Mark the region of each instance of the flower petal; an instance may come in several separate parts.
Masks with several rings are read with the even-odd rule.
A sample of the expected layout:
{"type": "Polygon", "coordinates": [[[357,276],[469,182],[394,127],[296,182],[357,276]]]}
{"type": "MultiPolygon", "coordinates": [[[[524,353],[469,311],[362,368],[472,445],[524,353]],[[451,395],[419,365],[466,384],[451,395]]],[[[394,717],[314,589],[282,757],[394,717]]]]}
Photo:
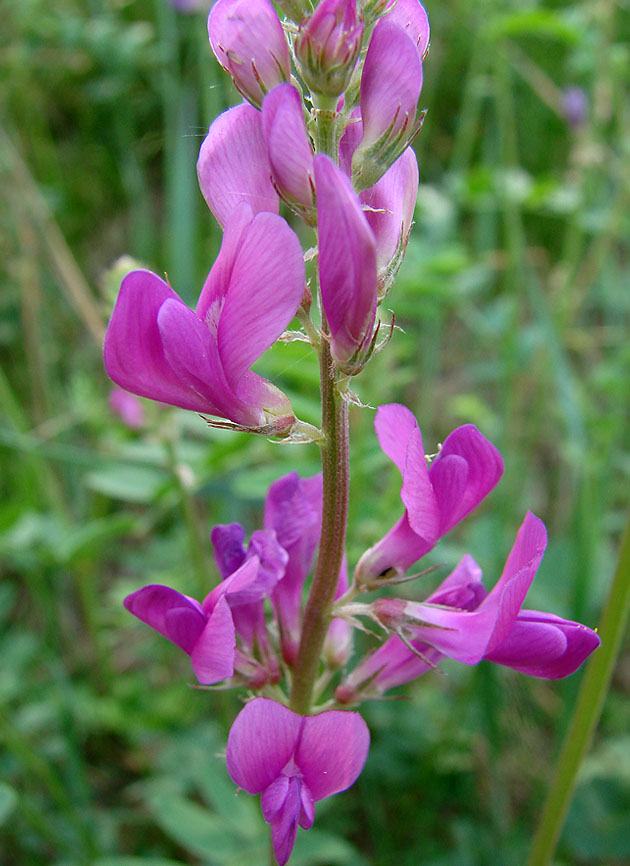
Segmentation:
{"type": "Polygon", "coordinates": [[[429,477],[437,499],[440,514],[439,535],[443,535],[470,513],[497,484],[503,474],[503,461],[499,452],[478,430],[474,425],[468,424],[455,429],[446,439],[439,453],[432,463],[429,472],[429,477]]]}
{"type": "Polygon", "coordinates": [[[161,307],[158,314],[158,325],[166,359],[181,383],[187,386],[191,394],[198,396],[199,405],[207,408],[197,410],[228,418],[242,425],[257,425],[260,421],[260,410],[241,401],[228,384],[221,362],[215,338],[199,317],[184,304],[168,299],[161,307]]]}
{"type": "Polygon", "coordinates": [[[243,544],[245,533],[243,527],[237,523],[214,526],[211,532],[211,539],[214,549],[215,558],[219,572],[224,581],[243,564],[246,554],[243,544]]]}
{"type": "Polygon", "coordinates": [[[546,542],[546,531],[542,522],[529,511],[518,534],[499,581],[476,610],[470,611],[437,606],[427,603],[407,603],[405,614],[429,625],[413,629],[417,638],[425,641],[445,655],[467,664],[476,664],[486,655],[492,652],[510,634],[545,550],[546,542]]]}
{"type": "Polygon", "coordinates": [[[229,286],[218,322],[218,345],[227,380],[234,387],[253,363],[283,332],[295,314],[302,298],[305,282],[305,271],[301,245],[296,235],[281,217],[268,213],[258,213],[244,230],[231,272],[229,286]]]}
{"type": "Polygon", "coordinates": [[[128,274],[122,282],[117,301],[106,334],[104,352],[105,366],[109,376],[119,385],[127,390],[139,395],[190,410],[216,414],[216,407],[204,397],[190,389],[173,369],[166,357],[158,325],[158,313],[165,302],[188,309],[175,292],[161,278],[146,270],[137,270],[128,274]]]}
{"type": "Polygon", "coordinates": [[[365,763],[369,749],[370,735],[366,724],[358,713],[341,711],[329,711],[305,718],[302,734],[295,756],[295,762],[302,772],[314,802],[344,790],[352,785],[359,775],[365,763]]]}
{"type": "Polygon", "coordinates": [[[222,227],[234,209],[242,201],[246,201],[254,214],[261,211],[278,213],[279,199],[270,179],[271,168],[264,136],[260,112],[247,103],[242,103],[220,114],[212,124],[201,146],[197,167],[198,180],[203,195],[210,209],[222,227]]]}
{"type": "MultiPolygon", "coordinates": [[[[362,203],[370,209],[365,211],[366,218],[375,237],[377,257],[377,266],[380,280],[386,282],[387,272],[400,249],[404,252],[412,223],[418,190],[419,177],[417,160],[413,148],[409,147],[393,164],[375,185],[363,191],[359,196],[362,203]]],[[[388,276],[392,279],[402,259],[400,255],[394,273],[388,276]]]]}
{"type": "Polygon", "coordinates": [[[390,135],[394,136],[407,127],[410,135],[414,122],[423,79],[421,61],[414,43],[405,30],[386,16],[378,22],[372,34],[365,59],[361,80],[360,95],[360,104],[363,127],[363,137],[359,147],[363,149],[373,144],[391,128],[390,135]]]}
{"type": "Polygon", "coordinates": [[[377,300],[377,286],[375,241],[356,195],[348,179],[327,156],[320,154],[314,158],[319,238],[319,253],[318,262],[322,300],[329,327],[333,355],[340,364],[350,360],[371,339],[377,300]]]}
{"type": "Polygon", "coordinates": [[[375,420],[375,426],[380,445],[388,456],[394,461],[403,476],[403,485],[401,489],[401,498],[406,508],[409,525],[414,532],[432,546],[438,538],[439,516],[436,499],[430,480],[424,452],[421,434],[415,418],[409,409],[399,404],[389,404],[378,408],[375,420]]]}
{"type": "Polygon", "coordinates": [[[303,720],[300,716],[275,701],[266,698],[258,697],[246,704],[233,723],[228,739],[226,755],[228,773],[235,784],[252,794],[261,793],[277,778],[295,751],[303,720]]]}
{"type": "Polygon", "coordinates": [[[274,181],[277,187],[285,197],[296,201],[305,207],[313,207],[313,153],[311,144],[306,131],[301,98],[296,88],[288,84],[280,84],[265,96],[262,108],[262,122],[274,181]]]}
{"type": "Polygon", "coordinates": [[[290,63],[287,43],[280,22],[270,0],[218,0],[211,9],[208,21],[208,34],[213,51],[219,62],[233,78],[236,88],[259,108],[262,101],[264,93],[290,77],[290,63]]]}
{"type": "Polygon", "coordinates": [[[412,39],[416,45],[420,59],[424,57],[429,47],[430,31],[428,16],[422,4],[417,0],[392,0],[390,7],[386,15],[386,20],[392,21],[401,26],[412,39]]]}
{"type": "Polygon", "coordinates": [[[506,638],[492,651],[484,657],[489,661],[503,665],[532,676],[553,679],[567,676],[574,672],[601,643],[597,634],[587,626],[550,614],[528,610],[521,610],[512,629],[506,638]]]}
{"type": "Polygon", "coordinates": [[[234,672],[235,636],[235,629],[230,610],[226,598],[220,598],[210,616],[203,631],[196,643],[191,653],[191,663],[195,674],[200,684],[210,685],[232,677],[234,672]]]}
{"type": "Polygon", "coordinates": [[[124,606],[132,614],[181,648],[185,653],[190,653],[206,625],[207,618],[198,602],[169,587],[161,585],[147,585],[124,598],[124,606]]]}

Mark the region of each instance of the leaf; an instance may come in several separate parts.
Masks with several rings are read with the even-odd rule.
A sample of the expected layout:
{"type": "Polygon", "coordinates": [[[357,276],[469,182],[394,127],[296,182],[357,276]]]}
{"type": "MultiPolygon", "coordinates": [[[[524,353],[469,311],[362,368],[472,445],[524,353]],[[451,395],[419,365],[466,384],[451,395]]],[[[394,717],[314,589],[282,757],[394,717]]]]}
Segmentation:
{"type": "Polygon", "coordinates": [[[0,782],[0,825],[3,824],[13,811],[17,804],[18,799],[16,791],[6,783],[0,782]]]}
{"type": "Polygon", "coordinates": [[[181,861],[175,861],[170,859],[134,856],[115,856],[102,858],[92,861],[91,866],[185,866],[181,861]]]}
{"type": "Polygon", "coordinates": [[[91,489],[112,498],[135,503],[149,503],[154,501],[160,491],[169,480],[168,474],[156,468],[146,466],[114,465],[109,468],[88,473],[85,479],[87,486],[91,489]]]}
{"type": "Polygon", "coordinates": [[[226,822],[198,804],[178,794],[164,790],[150,794],[147,799],[147,805],[156,822],[168,836],[209,864],[224,864],[239,853],[243,856],[242,847],[243,841],[240,836],[226,828],[226,822]]]}

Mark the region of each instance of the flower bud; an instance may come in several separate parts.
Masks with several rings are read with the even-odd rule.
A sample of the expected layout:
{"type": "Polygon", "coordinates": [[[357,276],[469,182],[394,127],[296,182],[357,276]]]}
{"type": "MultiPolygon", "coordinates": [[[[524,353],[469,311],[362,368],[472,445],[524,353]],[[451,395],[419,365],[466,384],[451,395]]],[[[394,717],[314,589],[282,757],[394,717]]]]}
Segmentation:
{"type": "Polygon", "coordinates": [[[288,84],[280,84],[264,97],[262,111],[262,123],[271,169],[273,183],[283,198],[311,224],[315,222],[313,195],[314,186],[313,173],[313,151],[305,126],[301,99],[297,89],[288,84]]]}
{"type": "Polygon", "coordinates": [[[295,51],[302,75],[312,91],[330,96],[337,96],[345,90],[356,64],[362,43],[363,25],[357,16],[356,0],[322,0],[313,15],[302,22],[295,44],[295,51]]]}
{"type": "Polygon", "coordinates": [[[389,0],[388,8],[386,12],[386,20],[397,24],[403,28],[416,44],[420,58],[424,59],[429,48],[430,28],[427,14],[422,4],[417,0],[389,0]]]}
{"type": "Polygon", "coordinates": [[[415,43],[399,25],[384,18],[378,23],[374,30],[366,56],[361,79],[360,106],[363,129],[363,137],[353,156],[352,163],[353,181],[355,188],[364,189],[374,185],[406,148],[419,130],[421,124],[417,117],[418,101],[422,86],[422,65],[415,43]]]}
{"type": "Polygon", "coordinates": [[[264,94],[280,83],[290,79],[290,62],[288,48],[282,27],[270,0],[218,0],[211,9],[208,20],[208,30],[211,46],[218,61],[231,76],[240,93],[257,108],[261,107],[264,94]]]}

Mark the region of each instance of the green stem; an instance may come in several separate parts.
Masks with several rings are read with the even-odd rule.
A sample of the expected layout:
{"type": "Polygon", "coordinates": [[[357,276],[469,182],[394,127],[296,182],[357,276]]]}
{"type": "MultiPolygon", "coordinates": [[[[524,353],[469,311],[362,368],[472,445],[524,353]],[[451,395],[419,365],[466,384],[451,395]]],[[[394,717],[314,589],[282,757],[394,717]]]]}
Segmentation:
{"type": "Polygon", "coordinates": [[[630,610],[630,517],[621,542],[618,564],[601,621],[600,633],[602,644],[590,662],[583,679],[575,712],[560,755],[553,780],[529,857],[528,866],[547,866],[552,860],[571,799],[580,766],[587,752],[600,716],[622,640],[630,610]]]}
{"type": "Polygon", "coordinates": [[[322,404],[322,431],[324,438],[321,443],[323,482],[323,504],[322,525],[318,560],[305,612],[301,640],[294,670],[290,706],[296,712],[305,715],[310,711],[314,684],[317,679],[322,648],[328,627],[344,551],[348,504],[348,415],[347,404],[336,389],[336,370],[328,343],[323,341],[320,357],[320,381],[322,404]]]}

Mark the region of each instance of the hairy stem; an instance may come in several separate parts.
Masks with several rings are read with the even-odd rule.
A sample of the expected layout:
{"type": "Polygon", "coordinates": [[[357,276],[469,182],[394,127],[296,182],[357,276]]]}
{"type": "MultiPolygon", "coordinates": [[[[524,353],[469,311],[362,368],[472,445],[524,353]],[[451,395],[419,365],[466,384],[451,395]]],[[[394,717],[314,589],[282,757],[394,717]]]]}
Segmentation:
{"type": "Polygon", "coordinates": [[[314,685],[318,676],[321,653],[328,627],[344,551],[348,504],[348,407],[336,388],[336,371],[328,343],[323,340],[320,357],[320,381],[322,404],[322,432],[324,437],[321,443],[323,482],[323,515],[318,560],[305,612],[301,641],[294,670],[290,706],[296,712],[307,715],[310,711],[314,685]]]}

